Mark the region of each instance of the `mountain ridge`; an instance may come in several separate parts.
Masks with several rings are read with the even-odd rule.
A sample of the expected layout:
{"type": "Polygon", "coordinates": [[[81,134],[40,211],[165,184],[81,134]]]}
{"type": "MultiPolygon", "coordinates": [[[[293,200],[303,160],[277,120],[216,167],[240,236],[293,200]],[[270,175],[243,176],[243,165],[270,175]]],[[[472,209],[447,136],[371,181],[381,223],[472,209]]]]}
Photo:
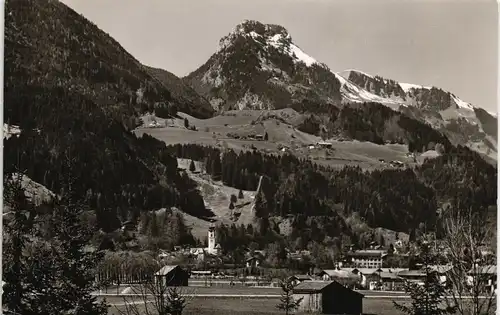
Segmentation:
{"type": "Polygon", "coordinates": [[[5,5],[5,49],[4,116],[6,127],[15,126],[16,135],[4,140],[4,174],[21,173],[59,195],[61,188],[61,176],[70,176],[79,179],[73,187],[79,198],[84,198],[95,211],[97,226],[106,231],[112,231],[129,219],[137,218],[140,209],[150,209],[162,205],[176,205],[186,210],[204,211],[203,201],[197,192],[191,190],[193,183],[178,173],[176,159],[165,152],[165,144],[149,136],[138,138],[130,131],[140,124],[139,116],[145,112],[153,112],[158,109],[169,111],[175,102],[169,90],[145,71],[140,63],[112,38],[84,17],[59,1],[43,0],[8,0],[5,5]],[[117,209],[118,204],[122,205],[122,210],[117,209]],[[68,171],[67,163],[72,165],[68,171]]]}
{"type": "Polygon", "coordinates": [[[493,126],[496,117],[463,101],[453,94],[437,88],[398,82],[351,69],[345,78],[345,71],[335,73],[325,64],[308,55],[294,43],[291,36],[284,27],[272,24],[264,24],[257,21],[246,20],[236,26],[232,32],[222,38],[218,49],[204,64],[183,78],[185,82],[209,101],[217,112],[235,109],[278,109],[288,107],[304,112],[310,111],[330,115],[339,109],[354,103],[379,103],[439,130],[449,136],[454,144],[464,143],[478,152],[497,158],[496,147],[497,136],[493,126]],[[476,111],[480,111],[481,121],[476,111]]]}
{"type": "Polygon", "coordinates": [[[424,86],[399,82],[378,76],[374,76],[357,70],[343,71],[348,74],[348,79],[377,95],[398,100],[401,104],[398,110],[414,118],[429,124],[438,130],[442,131],[453,139],[458,137],[455,143],[466,143],[470,147],[482,153],[494,150],[496,159],[497,126],[496,117],[483,109],[475,106],[462,100],[453,93],[431,86],[424,86]],[[476,148],[482,144],[487,148],[476,148]]]}

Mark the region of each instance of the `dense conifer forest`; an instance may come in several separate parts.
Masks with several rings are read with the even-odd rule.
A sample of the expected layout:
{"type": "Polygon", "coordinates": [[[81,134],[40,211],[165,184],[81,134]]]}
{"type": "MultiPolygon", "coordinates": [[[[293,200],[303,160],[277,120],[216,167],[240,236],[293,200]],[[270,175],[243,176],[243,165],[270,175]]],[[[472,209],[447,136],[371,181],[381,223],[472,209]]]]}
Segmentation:
{"type": "MultiPolygon", "coordinates": [[[[297,231],[303,228],[307,219],[314,218],[316,223],[321,222],[320,228],[324,233],[312,233],[312,235],[320,235],[339,236],[348,230],[344,220],[356,212],[370,227],[381,227],[414,235],[415,231],[424,225],[427,230],[439,230],[438,210],[445,208],[449,205],[481,212],[485,211],[496,202],[496,170],[476,153],[462,146],[452,147],[440,157],[426,161],[423,165],[414,168],[365,171],[358,167],[346,167],[342,169],[325,168],[307,160],[302,160],[288,154],[281,156],[264,154],[257,152],[242,152],[238,154],[231,150],[222,152],[218,149],[191,144],[179,145],[168,146],[169,151],[179,158],[186,158],[204,162],[207,173],[217,180],[221,180],[226,185],[245,190],[256,190],[260,176],[263,176],[260,190],[256,197],[256,216],[264,221],[273,216],[285,217],[291,215],[298,217],[294,226],[297,231]]],[[[313,228],[308,221],[308,227],[313,228]]]]}

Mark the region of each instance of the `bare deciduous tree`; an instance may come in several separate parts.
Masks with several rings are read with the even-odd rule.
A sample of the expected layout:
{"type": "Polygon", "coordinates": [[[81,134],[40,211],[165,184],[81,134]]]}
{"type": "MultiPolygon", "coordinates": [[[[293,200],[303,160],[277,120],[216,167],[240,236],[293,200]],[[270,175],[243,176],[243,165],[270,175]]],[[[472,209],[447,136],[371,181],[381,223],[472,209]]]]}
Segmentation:
{"type": "Polygon", "coordinates": [[[123,296],[123,308],[116,306],[115,307],[120,315],[181,315],[184,309],[193,298],[195,291],[181,287],[169,287],[166,285],[169,281],[165,279],[153,276],[141,285],[134,286],[130,296],[123,296]]]}
{"type": "Polygon", "coordinates": [[[489,275],[497,274],[493,264],[485,260],[478,246],[486,244],[492,245],[494,238],[492,228],[488,226],[487,217],[484,213],[473,213],[469,210],[449,210],[445,215],[445,229],[444,245],[448,261],[452,264],[453,268],[448,272],[447,280],[448,288],[448,304],[456,307],[457,313],[463,315],[468,314],[472,315],[493,314],[495,310],[495,290],[491,287],[493,284],[489,275]]]}

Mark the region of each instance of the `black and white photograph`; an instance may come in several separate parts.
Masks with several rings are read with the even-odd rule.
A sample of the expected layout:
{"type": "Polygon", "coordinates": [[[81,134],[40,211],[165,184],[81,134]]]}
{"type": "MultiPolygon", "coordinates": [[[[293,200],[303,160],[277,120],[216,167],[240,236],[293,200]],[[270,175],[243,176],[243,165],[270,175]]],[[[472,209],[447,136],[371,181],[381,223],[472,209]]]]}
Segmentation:
{"type": "Polygon", "coordinates": [[[1,276],[1,313],[8,315],[411,315],[489,315],[497,312],[497,239],[499,52],[499,3],[490,0],[3,0],[0,12],[3,28],[0,42],[2,127],[1,276]]]}

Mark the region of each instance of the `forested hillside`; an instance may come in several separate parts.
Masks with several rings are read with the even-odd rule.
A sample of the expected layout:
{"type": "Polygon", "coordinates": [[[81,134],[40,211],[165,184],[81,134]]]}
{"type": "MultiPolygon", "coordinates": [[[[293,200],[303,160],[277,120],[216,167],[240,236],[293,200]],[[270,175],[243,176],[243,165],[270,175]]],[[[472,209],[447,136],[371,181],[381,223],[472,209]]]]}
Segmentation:
{"type": "Polygon", "coordinates": [[[197,93],[189,86],[184,83],[182,79],[167,71],[162,69],[144,66],[147,71],[155,78],[159,80],[171,93],[172,97],[176,100],[176,103],[181,105],[178,110],[185,113],[194,113],[193,117],[203,118],[212,117],[214,110],[209,102],[197,93]]]}
{"type": "Polygon", "coordinates": [[[329,109],[327,115],[316,114],[313,110],[309,111],[310,115],[302,123],[298,128],[299,130],[317,135],[325,135],[325,137],[329,137],[341,135],[347,138],[362,141],[368,141],[379,144],[383,144],[387,142],[396,143],[407,144],[410,152],[422,152],[430,149],[434,149],[434,145],[439,143],[443,145],[445,149],[451,149],[451,142],[441,133],[433,129],[428,125],[389,108],[378,103],[367,103],[359,104],[351,103],[339,109],[333,107],[329,109]]]}
{"type": "Polygon", "coordinates": [[[186,211],[202,213],[204,209],[203,200],[188,177],[177,174],[177,161],[166,152],[164,143],[147,136],[139,140],[127,130],[139,125],[138,114],[158,108],[169,109],[172,99],[168,90],[145,71],[142,66],[115,41],[86,19],[58,1],[42,0],[14,0],[6,2],[5,27],[5,122],[19,126],[21,130],[19,137],[12,137],[4,142],[4,170],[6,175],[13,172],[23,172],[32,179],[59,194],[62,164],[69,156],[74,166],[70,171],[77,181],[75,188],[79,196],[84,197],[96,211],[98,225],[108,232],[120,226],[122,222],[139,215],[140,211],[170,205],[177,205],[186,211]]]}
{"type": "MultiPolygon", "coordinates": [[[[339,170],[321,167],[306,160],[300,160],[288,154],[283,156],[264,155],[258,152],[242,152],[237,154],[230,150],[222,152],[218,149],[189,144],[169,146],[169,151],[180,157],[204,161],[207,172],[215,179],[220,179],[227,185],[246,190],[256,190],[258,183],[258,178],[263,175],[261,190],[257,195],[255,209],[257,217],[265,221],[268,217],[292,215],[300,219],[295,220],[295,232],[304,231],[305,218],[316,218],[314,224],[319,224],[324,232],[323,236],[340,237],[342,233],[355,236],[349,232],[344,220],[355,213],[360,215],[371,227],[382,227],[397,231],[406,232],[412,235],[425,224],[427,230],[435,230],[438,222],[437,210],[450,203],[464,209],[471,208],[475,211],[486,211],[487,207],[496,203],[496,169],[487,163],[476,153],[464,147],[452,148],[441,157],[427,161],[421,166],[414,169],[392,169],[368,172],[356,167],[347,167],[339,170]]],[[[309,229],[312,223],[308,220],[309,229]]]]}

